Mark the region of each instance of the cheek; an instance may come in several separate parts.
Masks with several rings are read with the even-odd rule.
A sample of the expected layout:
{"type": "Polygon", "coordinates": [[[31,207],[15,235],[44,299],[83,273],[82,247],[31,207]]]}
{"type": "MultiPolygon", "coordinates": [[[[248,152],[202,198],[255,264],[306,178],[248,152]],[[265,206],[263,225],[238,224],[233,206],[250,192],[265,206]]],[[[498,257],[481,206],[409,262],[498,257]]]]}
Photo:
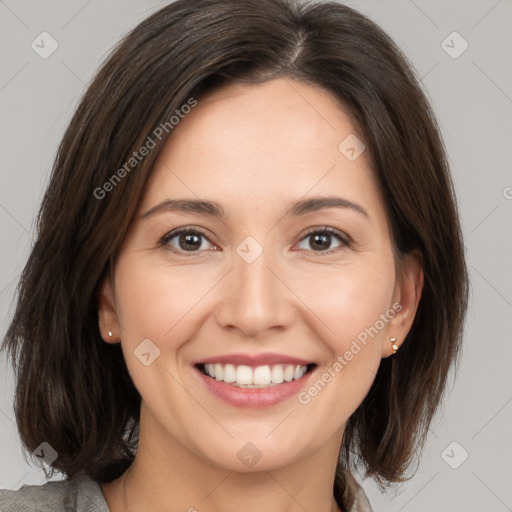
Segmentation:
{"type": "Polygon", "coordinates": [[[379,331],[385,331],[386,322],[382,325],[381,317],[391,306],[394,289],[395,274],[392,260],[388,261],[371,261],[348,265],[334,272],[330,270],[323,278],[319,272],[313,279],[303,281],[303,292],[307,300],[307,305],[324,323],[328,333],[324,340],[338,353],[344,351],[347,343],[356,338],[360,334],[376,324],[379,331]]]}
{"type": "Polygon", "coordinates": [[[201,310],[200,299],[213,289],[219,278],[218,272],[207,267],[193,270],[186,265],[173,267],[168,264],[155,263],[147,259],[141,258],[135,252],[130,256],[128,255],[118,261],[116,268],[116,308],[123,335],[123,342],[133,348],[143,340],[148,338],[171,355],[178,349],[180,345],[191,333],[193,319],[201,310]]]}
{"type": "Polygon", "coordinates": [[[308,290],[308,305],[318,316],[315,321],[315,331],[323,333],[322,342],[329,352],[329,358],[327,364],[319,370],[317,377],[299,398],[299,402],[305,405],[310,404],[321,418],[329,410],[337,410],[340,415],[333,415],[333,422],[345,421],[361,403],[369,390],[377,372],[382,356],[382,345],[390,331],[388,325],[395,313],[392,307],[395,277],[393,260],[391,259],[365,264],[350,265],[326,279],[309,283],[308,290]],[[323,398],[317,399],[317,395],[323,398]]]}

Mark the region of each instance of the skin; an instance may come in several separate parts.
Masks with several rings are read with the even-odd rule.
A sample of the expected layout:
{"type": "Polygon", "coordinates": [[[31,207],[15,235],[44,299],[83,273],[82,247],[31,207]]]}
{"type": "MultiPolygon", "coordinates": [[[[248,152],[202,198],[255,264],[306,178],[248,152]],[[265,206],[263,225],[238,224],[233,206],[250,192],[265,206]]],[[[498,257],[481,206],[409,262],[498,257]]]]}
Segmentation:
{"type": "Polygon", "coordinates": [[[139,449],[133,465],[118,479],[101,487],[111,511],[132,510],[262,511],[339,511],[332,494],[336,461],[346,421],[368,393],[382,358],[392,355],[390,336],[403,341],[412,324],[424,281],[417,257],[406,257],[400,275],[396,272],[389,221],[365,152],[351,162],[337,149],[341,141],[358,130],[330,92],[294,81],[279,79],[255,86],[232,85],[207,94],[177,126],[158,159],[143,196],[139,212],[124,241],[112,275],[101,285],[99,313],[101,334],[107,343],[120,343],[132,378],[142,398],[139,449]],[[374,324],[396,302],[403,307],[308,404],[300,404],[296,397],[263,409],[239,408],[222,402],[201,383],[191,366],[200,359],[224,354],[273,352],[300,357],[316,363],[315,376],[320,377],[347,351],[358,334],[374,324]],[[142,214],[168,198],[204,199],[221,203],[227,215],[223,220],[193,213],[160,212],[143,218],[142,214]],[[338,195],[366,209],[368,217],[350,208],[329,208],[294,217],[285,212],[298,199],[338,195]],[[180,227],[200,228],[207,233],[194,250],[180,245],[178,236],[162,246],[158,242],[163,236],[180,227]],[[329,226],[351,238],[348,247],[333,236],[317,249],[308,228],[329,226]],[[248,235],[254,238],[264,251],[253,263],[247,263],[235,250],[248,235]],[[148,337],[162,351],[150,366],[143,365],[133,352],[148,337]],[[251,469],[243,465],[236,454],[248,441],[254,444],[263,456],[251,469]]]}

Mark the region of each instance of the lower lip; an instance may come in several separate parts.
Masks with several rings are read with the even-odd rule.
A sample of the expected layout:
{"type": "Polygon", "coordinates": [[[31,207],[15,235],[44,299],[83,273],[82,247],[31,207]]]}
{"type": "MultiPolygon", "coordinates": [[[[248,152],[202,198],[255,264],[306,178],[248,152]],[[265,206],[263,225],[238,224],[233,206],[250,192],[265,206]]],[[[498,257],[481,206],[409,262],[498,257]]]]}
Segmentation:
{"type": "Polygon", "coordinates": [[[285,401],[298,393],[304,387],[312,372],[311,370],[299,379],[265,388],[243,388],[232,385],[205,375],[200,369],[194,368],[210,391],[219,398],[230,405],[242,408],[260,408],[269,407],[285,401]]]}

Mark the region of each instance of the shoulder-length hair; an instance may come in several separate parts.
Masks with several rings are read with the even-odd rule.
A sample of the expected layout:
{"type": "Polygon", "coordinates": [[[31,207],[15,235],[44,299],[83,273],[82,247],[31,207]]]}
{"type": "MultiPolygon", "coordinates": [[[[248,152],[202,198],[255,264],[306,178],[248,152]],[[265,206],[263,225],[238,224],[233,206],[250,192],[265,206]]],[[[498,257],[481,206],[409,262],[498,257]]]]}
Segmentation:
{"type": "Polygon", "coordinates": [[[107,274],[136,211],[153,164],[172,131],[171,118],[205,92],[229,83],[259,83],[279,77],[298,80],[333,93],[359,129],[392,226],[393,244],[400,256],[416,250],[421,253],[425,284],[413,326],[397,355],[382,360],[371,390],[347,423],[333,492],[339,497],[344,492],[343,468],[358,466],[382,485],[403,480],[415,455],[422,448],[432,419],[441,400],[450,368],[459,355],[468,288],[461,231],[445,151],[434,116],[406,57],[378,26],[355,10],[338,3],[300,3],[289,0],[177,0],[150,16],[124,37],[105,62],[86,91],[62,139],[38,217],[37,238],[19,282],[16,311],[1,347],[11,355],[16,372],[15,413],[22,442],[30,452],[44,440],[59,453],[51,468],[70,476],[81,473],[106,483],[120,476],[132,462],[138,443],[140,397],[129,376],[120,346],[103,342],[98,329],[98,285],[107,274]],[[126,165],[150,137],[158,144],[131,167],[126,165]]]}

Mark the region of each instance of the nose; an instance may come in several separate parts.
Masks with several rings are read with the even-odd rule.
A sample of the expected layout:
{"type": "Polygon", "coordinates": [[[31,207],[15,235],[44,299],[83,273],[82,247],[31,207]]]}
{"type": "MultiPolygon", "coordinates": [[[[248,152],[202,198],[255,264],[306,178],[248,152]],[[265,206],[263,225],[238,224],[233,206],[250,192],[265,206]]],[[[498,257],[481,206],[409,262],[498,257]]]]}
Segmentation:
{"type": "Polygon", "coordinates": [[[296,318],[296,309],[293,303],[294,295],[284,277],[280,273],[275,261],[271,261],[268,252],[264,251],[255,261],[248,263],[242,258],[235,254],[233,268],[223,285],[223,296],[216,310],[216,319],[221,328],[233,331],[238,331],[241,336],[253,338],[263,338],[273,332],[283,330],[292,325],[296,318]]]}

